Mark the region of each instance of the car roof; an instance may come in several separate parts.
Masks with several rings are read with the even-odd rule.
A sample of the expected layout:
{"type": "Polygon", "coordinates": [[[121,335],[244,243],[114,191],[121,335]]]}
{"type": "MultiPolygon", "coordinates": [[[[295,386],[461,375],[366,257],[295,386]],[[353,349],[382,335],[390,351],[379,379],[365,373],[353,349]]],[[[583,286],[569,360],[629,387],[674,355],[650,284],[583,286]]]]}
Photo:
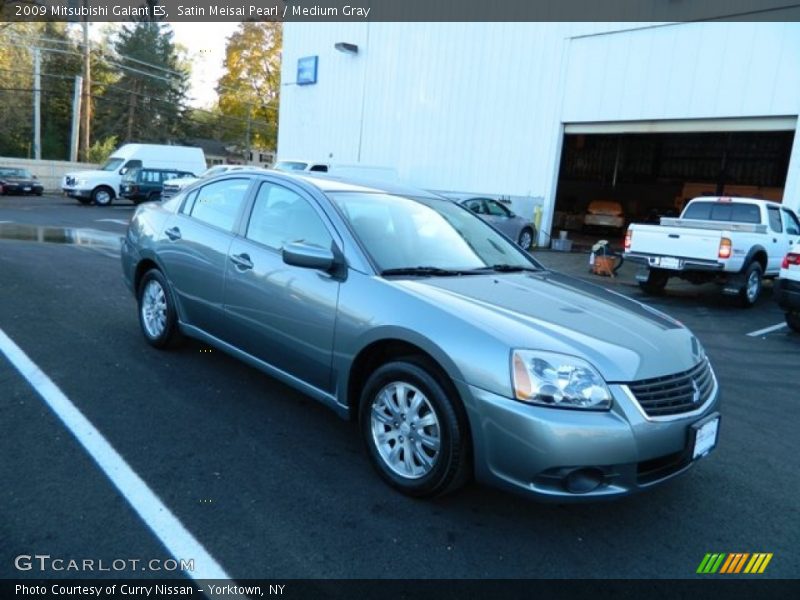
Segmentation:
{"type": "Polygon", "coordinates": [[[339,176],[334,174],[310,172],[290,172],[253,167],[243,170],[245,173],[262,174],[266,171],[271,175],[288,180],[301,181],[314,186],[323,192],[345,192],[384,193],[434,199],[444,199],[443,196],[418,188],[392,182],[361,178],[353,176],[339,176]]]}

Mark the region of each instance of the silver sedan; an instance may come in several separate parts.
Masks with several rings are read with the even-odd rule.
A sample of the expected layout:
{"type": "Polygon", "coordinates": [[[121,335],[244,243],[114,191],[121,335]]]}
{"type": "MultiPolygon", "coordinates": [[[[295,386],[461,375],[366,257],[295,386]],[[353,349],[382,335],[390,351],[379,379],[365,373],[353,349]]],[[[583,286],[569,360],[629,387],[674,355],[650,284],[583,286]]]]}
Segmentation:
{"type": "Polygon", "coordinates": [[[461,200],[460,203],[492,225],[511,239],[517,242],[522,249],[527,250],[531,247],[536,234],[535,229],[532,222],[517,215],[497,200],[483,197],[474,197],[461,200]]]}
{"type": "Polygon", "coordinates": [[[358,424],[368,454],[381,478],[411,496],[433,496],[453,490],[471,478],[536,497],[563,500],[620,496],[648,488],[687,470],[715,447],[719,423],[717,379],[698,339],[680,323],[636,301],[546,269],[466,208],[431,194],[397,187],[378,189],[307,176],[265,171],[240,171],[201,181],[165,202],[139,206],[130,224],[122,247],[122,272],[138,303],[138,316],[145,341],[159,349],[175,346],[186,335],[204,341],[293,386],[358,424]]]}

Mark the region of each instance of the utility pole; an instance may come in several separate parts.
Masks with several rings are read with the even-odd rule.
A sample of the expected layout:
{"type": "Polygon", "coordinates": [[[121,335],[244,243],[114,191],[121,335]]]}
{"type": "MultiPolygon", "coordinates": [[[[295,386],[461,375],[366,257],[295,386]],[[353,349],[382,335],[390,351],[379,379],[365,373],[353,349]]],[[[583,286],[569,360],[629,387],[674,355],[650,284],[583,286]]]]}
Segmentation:
{"type": "Polygon", "coordinates": [[[251,137],[251,128],[252,108],[252,104],[248,104],[248,115],[247,120],[245,160],[245,164],[249,164],[252,160],[251,137]]]}
{"type": "Polygon", "coordinates": [[[40,50],[37,46],[34,50],[34,85],[33,108],[34,124],[33,122],[34,136],[33,147],[34,158],[41,161],[41,76],[40,72],[41,54],[40,50]]]}
{"type": "MultiPolygon", "coordinates": [[[[89,24],[88,17],[85,17],[83,24],[83,44],[84,48],[83,83],[82,94],[83,92],[83,100],[82,104],[83,112],[82,141],[83,152],[82,153],[82,159],[88,163],[88,157],[90,145],[91,103],[90,91],[91,85],[90,52],[89,39],[89,24]]],[[[84,0],[84,7],[88,10],[88,0],[84,0]]]]}
{"type": "Polygon", "coordinates": [[[72,113],[70,148],[70,161],[75,163],[78,159],[79,137],[80,125],[81,105],[82,85],[83,79],[79,76],[75,76],[72,113]]]}

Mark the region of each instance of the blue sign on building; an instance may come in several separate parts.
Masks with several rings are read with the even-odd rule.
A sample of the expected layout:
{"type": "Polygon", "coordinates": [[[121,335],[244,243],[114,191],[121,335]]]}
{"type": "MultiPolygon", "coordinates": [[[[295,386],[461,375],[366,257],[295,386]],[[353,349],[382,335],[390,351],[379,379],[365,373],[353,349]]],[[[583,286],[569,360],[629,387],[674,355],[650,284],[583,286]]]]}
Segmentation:
{"type": "Polygon", "coordinates": [[[297,85],[304,85],[315,84],[317,81],[317,76],[318,56],[306,56],[298,59],[297,70],[297,85]]]}

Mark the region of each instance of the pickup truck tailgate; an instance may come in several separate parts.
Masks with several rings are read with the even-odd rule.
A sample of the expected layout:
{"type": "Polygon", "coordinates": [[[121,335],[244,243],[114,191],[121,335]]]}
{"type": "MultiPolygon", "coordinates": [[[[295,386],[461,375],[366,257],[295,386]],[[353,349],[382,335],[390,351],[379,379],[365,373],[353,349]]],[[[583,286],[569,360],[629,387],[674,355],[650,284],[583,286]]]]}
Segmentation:
{"type": "Polygon", "coordinates": [[[631,225],[632,234],[629,252],[665,256],[711,260],[717,260],[722,232],[701,229],[681,228],[668,229],[662,226],[654,226],[639,224],[631,225]]]}

